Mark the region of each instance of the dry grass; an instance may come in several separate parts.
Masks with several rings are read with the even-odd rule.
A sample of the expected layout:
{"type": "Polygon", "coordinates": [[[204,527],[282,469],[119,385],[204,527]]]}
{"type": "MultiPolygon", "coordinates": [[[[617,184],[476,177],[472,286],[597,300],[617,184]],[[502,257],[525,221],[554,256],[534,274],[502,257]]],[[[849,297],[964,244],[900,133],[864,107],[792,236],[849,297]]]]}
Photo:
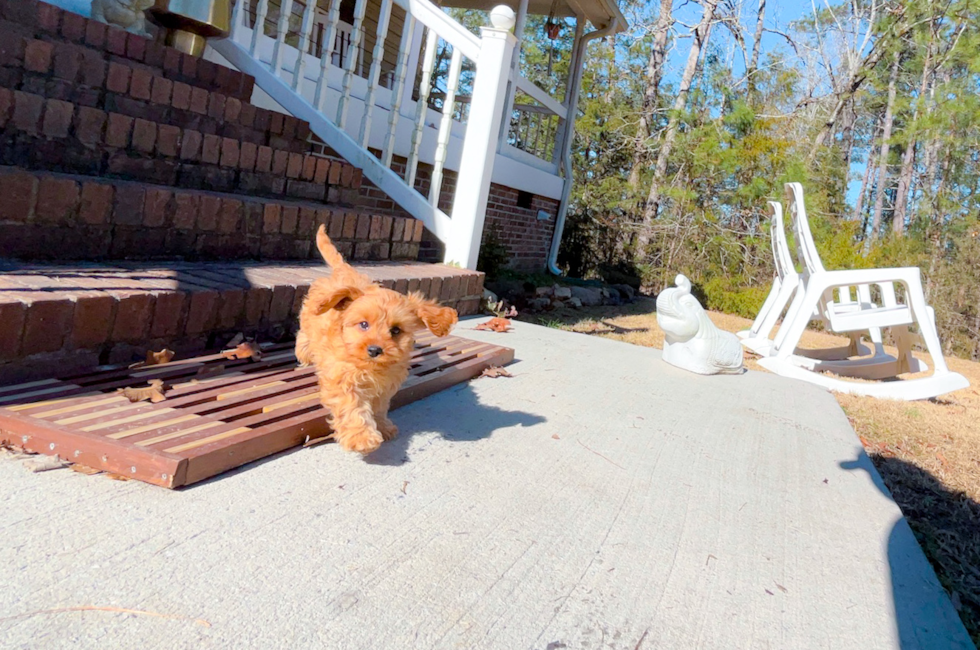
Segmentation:
{"type": "MultiPolygon", "coordinates": [[[[956,358],[946,358],[951,369],[965,376],[972,386],[931,401],[903,402],[837,394],[837,399],[916,534],[976,643],[980,646],[980,364],[956,358]]],[[[662,349],[664,337],[656,322],[655,301],[644,299],[622,307],[602,307],[566,310],[521,318],[553,327],[662,349]]],[[[836,347],[847,343],[846,339],[825,333],[808,331],[800,344],[807,348],[836,347]]],[[[750,327],[750,320],[711,311],[710,318],[721,329],[733,332],[750,327]]],[[[750,353],[746,353],[746,367],[762,371],[750,353]]]]}

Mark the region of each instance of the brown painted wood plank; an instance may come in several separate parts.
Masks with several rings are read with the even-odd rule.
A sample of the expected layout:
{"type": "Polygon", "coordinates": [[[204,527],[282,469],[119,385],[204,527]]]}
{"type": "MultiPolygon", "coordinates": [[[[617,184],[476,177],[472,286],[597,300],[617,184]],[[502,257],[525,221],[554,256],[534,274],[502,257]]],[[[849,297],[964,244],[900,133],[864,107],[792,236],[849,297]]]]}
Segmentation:
{"type": "MultiPolygon", "coordinates": [[[[326,410],[320,405],[315,369],[296,367],[291,344],[284,344],[261,361],[231,360],[218,354],[138,369],[107,369],[74,376],[79,384],[50,379],[0,391],[0,399],[8,397],[7,407],[0,406],[0,441],[166,487],[184,486],[302,443],[309,436],[315,438],[329,434],[326,410]],[[162,403],[131,403],[114,390],[123,386],[146,386],[147,379],[158,377],[172,385],[162,403]],[[221,373],[194,380],[200,368],[219,368],[221,373]]],[[[513,350],[451,336],[439,339],[425,333],[418,338],[410,376],[393,400],[393,409],[477,376],[488,366],[505,364],[514,358],[513,350]]]]}
{"type": "Polygon", "coordinates": [[[127,477],[170,488],[184,484],[187,460],[175,455],[157,451],[151,452],[123,442],[114,441],[112,445],[93,444],[93,437],[50,422],[42,422],[7,411],[0,410],[0,442],[33,452],[58,457],[71,462],[116,473],[127,477]]]}

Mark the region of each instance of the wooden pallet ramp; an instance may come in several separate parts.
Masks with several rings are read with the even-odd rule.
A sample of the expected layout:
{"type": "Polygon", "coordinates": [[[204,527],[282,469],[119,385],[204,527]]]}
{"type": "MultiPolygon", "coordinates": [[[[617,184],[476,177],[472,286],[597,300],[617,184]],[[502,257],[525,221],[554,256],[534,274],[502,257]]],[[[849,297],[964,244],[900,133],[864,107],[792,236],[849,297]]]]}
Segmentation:
{"type": "MultiPolygon", "coordinates": [[[[261,361],[232,359],[216,354],[135,369],[116,368],[0,388],[0,443],[32,452],[55,456],[67,461],[169,488],[193,484],[228,470],[329,434],[324,411],[318,400],[317,379],[312,368],[298,368],[291,343],[264,346],[261,361]],[[165,400],[155,403],[148,401],[132,402],[118,389],[147,387],[152,380],[162,380],[167,388],[165,400]]],[[[514,357],[514,350],[451,336],[438,339],[427,334],[418,338],[409,377],[392,402],[393,410],[479,375],[485,368],[509,363],[514,357]]]]}

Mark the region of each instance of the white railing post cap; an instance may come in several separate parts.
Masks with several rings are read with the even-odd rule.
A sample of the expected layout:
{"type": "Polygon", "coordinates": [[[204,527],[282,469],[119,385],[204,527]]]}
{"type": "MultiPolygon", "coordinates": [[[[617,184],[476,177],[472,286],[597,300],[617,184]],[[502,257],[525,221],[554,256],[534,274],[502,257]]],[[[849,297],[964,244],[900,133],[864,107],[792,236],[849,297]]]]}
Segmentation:
{"type": "Polygon", "coordinates": [[[516,15],[513,9],[506,5],[498,5],[491,10],[490,15],[490,21],[494,28],[505,30],[509,30],[513,29],[516,23],[516,15]]]}

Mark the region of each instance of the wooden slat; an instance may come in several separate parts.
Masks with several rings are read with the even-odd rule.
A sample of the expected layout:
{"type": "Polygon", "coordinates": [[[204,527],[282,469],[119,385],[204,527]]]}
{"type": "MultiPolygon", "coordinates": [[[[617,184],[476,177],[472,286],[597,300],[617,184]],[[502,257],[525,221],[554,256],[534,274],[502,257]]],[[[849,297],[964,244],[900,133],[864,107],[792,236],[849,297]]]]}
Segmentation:
{"type": "MultiPolygon", "coordinates": [[[[313,368],[297,368],[291,345],[283,345],[259,362],[229,359],[216,354],[145,369],[109,368],[75,375],[80,385],[55,379],[9,387],[2,394],[10,406],[0,408],[0,442],[168,487],[177,487],[199,481],[243,464],[302,443],[308,435],[316,438],[329,435],[328,412],[320,403],[318,381],[313,368]],[[115,391],[120,387],[145,387],[148,378],[163,378],[170,387],[163,402],[132,402],[115,391]],[[219,368],[219,373],[200,380],[193,379],[200,369],[219,368]]],[[[426,333],[418,338],[409,377],[391,403],[393,409],[475,376],[490,365],[500,365],[513,359],[513,350],[454,337],[438,339],[426,333]]]]}

